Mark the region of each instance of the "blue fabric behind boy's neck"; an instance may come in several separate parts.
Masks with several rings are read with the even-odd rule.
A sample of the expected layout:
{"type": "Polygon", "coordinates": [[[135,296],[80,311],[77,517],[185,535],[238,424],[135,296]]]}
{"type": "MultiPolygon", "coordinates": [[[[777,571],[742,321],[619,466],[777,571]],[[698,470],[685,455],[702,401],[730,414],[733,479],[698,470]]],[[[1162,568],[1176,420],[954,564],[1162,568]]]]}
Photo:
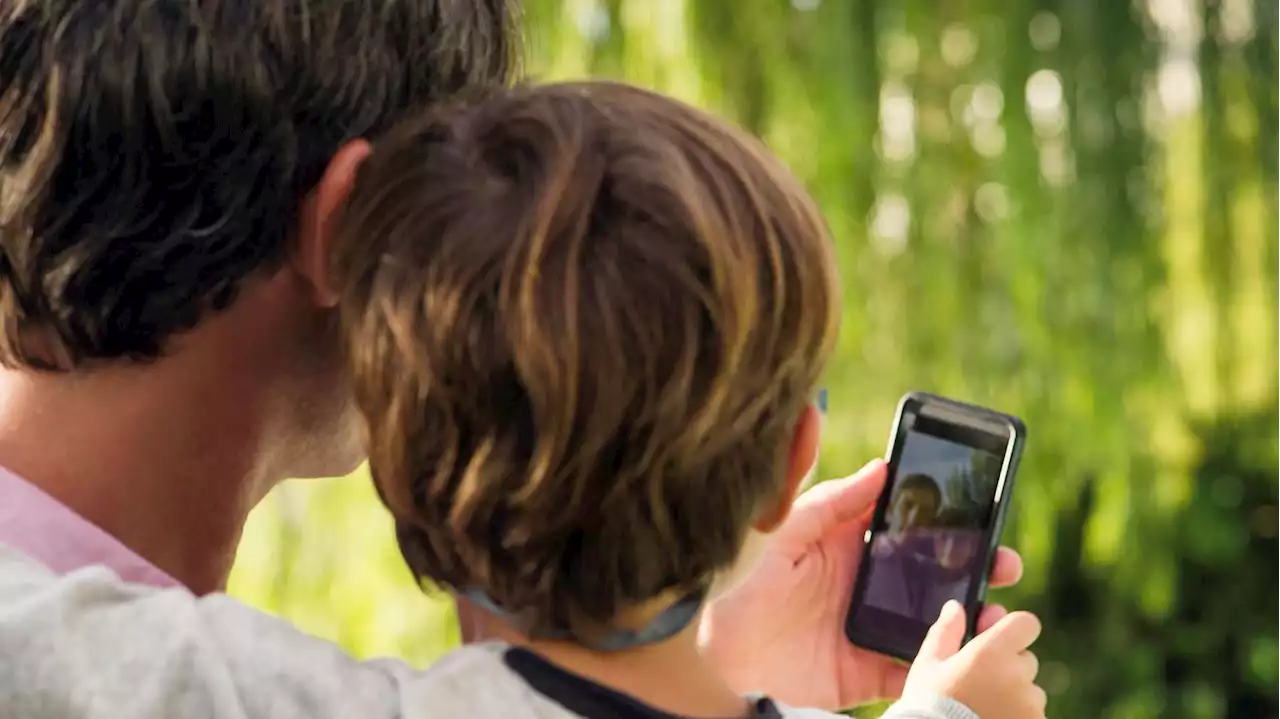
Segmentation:
{"type": "MultiPolygon", "coordinates": [[[[566,640],[575,642],[587,648],[599,651],[616,652],[659,643],[674,637],[686,628],[698,617],[706,595],[705,591],[698,591],[687,596],[661,612],[646,625],[638,630],[619,629],[606,635],[599,640],[588,642],[574,636],[566,630],[556,630],[540,634],[532,638],[566,640]]],[[[463,596],[475,604],[499,617],[508,619],[512,616],[483,592],[475,589],[462,591],[463,596]]]]}

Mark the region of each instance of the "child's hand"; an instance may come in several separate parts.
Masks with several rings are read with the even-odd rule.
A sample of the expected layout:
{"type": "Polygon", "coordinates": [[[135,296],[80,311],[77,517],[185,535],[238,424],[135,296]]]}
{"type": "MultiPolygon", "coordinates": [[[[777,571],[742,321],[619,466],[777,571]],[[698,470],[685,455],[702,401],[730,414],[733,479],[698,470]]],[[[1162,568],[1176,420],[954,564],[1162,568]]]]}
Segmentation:
{"type": "Polygon", "coordinates": [[[1041,622],[1030,612],[1013,612],[961,648],[965,629],[965,617],[961,604],[950,600],[942,609],[940,617],[930,630],[908,674],[904,695],[939,695],[952,698],[968,707],[981,719],[1041,719],[1045,717],[1046,693],[1034,683],[1038,668],[1038,659],[1028,649],[1041,633],[1041,622]]]}

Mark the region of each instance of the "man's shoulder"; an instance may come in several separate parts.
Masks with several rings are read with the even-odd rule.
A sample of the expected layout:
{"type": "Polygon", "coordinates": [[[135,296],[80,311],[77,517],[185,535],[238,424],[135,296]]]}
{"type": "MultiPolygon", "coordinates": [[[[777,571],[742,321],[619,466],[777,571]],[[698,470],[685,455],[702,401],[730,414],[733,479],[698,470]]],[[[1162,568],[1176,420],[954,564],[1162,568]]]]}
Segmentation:
{"type": "Polygon", "coordinates": [[[140,719],[183,716],[211,716],[223,719],[295,719],[466,716],[482,719],[573,716],[529,687],[503,660],[510,646],[497,643],[472,645],[453,652],[422,672],[392,660],[359,662],[331,643],[305,635],[286,622],[257,611],[221,594],[198,598],[181,589],[164,590],[121,582],[108,568],[88,567],[61,576],[10,546],[0,545],[0,654],[20,671],[0,673],[0,715],[39,719],[73,716],[140,719]]]}
{"type": "Polygon", "coordinates": [[[358,661],[333,644],[302,633],[286,621],[262,613],[222,594],[197,598],[181,588],[164,590],[121,582],[108,568],[91,567],[60,575],[13,548],[0,544],[0,652],[19,672],[0,672],[0,716],[21,716],[27,719],[84,716],[96,719],[209,716],[225,719],[296,719],[467,716],[482,719],[564,716],[520,680],[503,662],[506,644],[479,644],[456,650],[425,671],[391,660],[358,661]]]}
{"type": "Polygon", "coordinates": [[[89,567],[60,576],[9,546],[0,545],[0,654],[21,670],[0,674],[0,715],[36,718],[72,716],[127,717],[215,716],[232,718],[255,717],[397,716],[402,713],[401,689],[414,678],[412,670],[397,662],[359,662],[332,644],[303,634],[286,622],[264,614],[222,595],[199,598],[182,589],[161,590],[125,583],[104,567],[89,567]]]}

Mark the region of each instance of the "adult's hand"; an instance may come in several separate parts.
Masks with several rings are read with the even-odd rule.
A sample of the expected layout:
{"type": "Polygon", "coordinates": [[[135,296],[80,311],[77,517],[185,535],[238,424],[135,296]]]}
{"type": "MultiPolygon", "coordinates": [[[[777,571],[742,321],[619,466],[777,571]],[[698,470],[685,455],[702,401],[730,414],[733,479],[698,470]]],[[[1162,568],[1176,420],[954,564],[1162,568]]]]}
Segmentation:
{"type": "MultiPolygon", "coordinates": [[[[885,463],[877,459],[849,478],[824,482],[802,495],[758,564],[741,583],[711,604],[703,620],[700,637],[708,657],[737,691],[763,691],[788,704],[836,710],[875,700],[900,696],[908,669],[883,655],[853,646],[844,635],[843,626],[863,550],[863,538],[887,475],[885,463]]],[[[994,564],[990,586],[1008,586],[1019,581],[1023,562],[1015,551],[1001,546],[994,564]]],[[[989,628],[1008,612],[1001,606],[988,604],[978,621],[979,632],[989,628]]]]}

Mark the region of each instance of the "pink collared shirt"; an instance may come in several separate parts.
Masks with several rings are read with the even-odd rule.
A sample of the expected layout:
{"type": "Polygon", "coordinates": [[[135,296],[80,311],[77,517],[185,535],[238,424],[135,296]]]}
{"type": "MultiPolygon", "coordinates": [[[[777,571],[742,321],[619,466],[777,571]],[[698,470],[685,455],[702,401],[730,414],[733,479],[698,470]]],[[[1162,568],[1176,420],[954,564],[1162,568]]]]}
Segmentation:
{"type": "Polygon", "coordinates": [[[0,468],[0,544],[8,545],[61,575],[90,565],[100,565],[110,569],[125,581],[165,588],[179,586],[178,582],[103,530],[29,482],[7,470],[0,468]]]}

